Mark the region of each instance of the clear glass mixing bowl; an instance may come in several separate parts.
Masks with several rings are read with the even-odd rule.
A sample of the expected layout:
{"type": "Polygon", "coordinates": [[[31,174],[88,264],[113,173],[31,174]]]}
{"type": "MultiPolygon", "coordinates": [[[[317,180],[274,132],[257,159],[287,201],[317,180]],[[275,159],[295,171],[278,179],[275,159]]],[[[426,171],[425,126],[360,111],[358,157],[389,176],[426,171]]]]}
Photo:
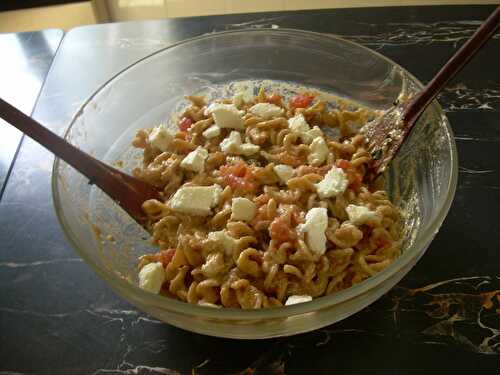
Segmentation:
{"type": "MultiPolygon", "coordinates": [[[[439,105],[433,102],[421,119],[388,174],[387,187],[396,204],[407,211],[407,229],[403,253],[390,267],[354,287],[306,303],[280,308],[246,311],[231,309],[217,309],[192,305],[145,292],[136,286],[137,256],[152,251],[145,233],[112,202],[89,183],[84,177],[60,160],[55,161],[53,172],[53,194],[56,211],[66,235],[80,256],[123,298],[162,321],[192,331],[215,336],[238,338],[264,338],[289,335],[316,329],[343,319],[367,306],[388,291],[411,269],[423,254],[438,231],[449,209],[455,192],[457,176],[457,153],[450,126],[439,105]],[[108,240],[106,235],[112,235],[114,240],[108,240]]],[[[293,30],[278,29],[233,31],[202,36],[173,45],[139,61],[117,75],[92,95],[75,116],[66,134],[66,139],[81,149],[108,163],[123,160],[125,170],[138,162],[138,155],[130,151],[130,143],[137,128],[153,126],[167,118],[177,107],[184,95],[211,89],[217,85],[239,80],[264,79],[292,82],[330,92],[376,109],[388,109],[402,90],[415,91],[423,87],[416,79],[396,64],[377,53],[354,43],[333,36],[293,30]]]]}

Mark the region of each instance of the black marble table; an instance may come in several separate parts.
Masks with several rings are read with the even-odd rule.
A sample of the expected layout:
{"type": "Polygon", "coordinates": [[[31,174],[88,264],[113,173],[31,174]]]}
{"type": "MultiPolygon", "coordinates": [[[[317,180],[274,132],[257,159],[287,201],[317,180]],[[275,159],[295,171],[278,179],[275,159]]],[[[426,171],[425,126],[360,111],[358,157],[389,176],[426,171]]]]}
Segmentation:
{"type": "MultiPolygon", "coordinates": [[[[455,201],[441,230],[420,262],[395,288],[374,304],[340,323],[309,333],[287,338],[257,341],[242,341],[213,338],[187,332],[154,320],[117,297],[70,248],[56,220],[51,200],[50,181],[53,156],[27,138],[20,149],[0,204],[0,374],[415,374],[498,374],[500,366],[500,226],[498,218],[500,205],[500,34],[494,38],[449,86],[440,99],[454,130],[459,153],[460,179],[455,201]]],[[[33,116],[55,131],[62,132],[83,100],[114,73],[136,60],[171,43],[188,37],[222,30],[244,28],[288,27],[337,34],[376,50],[397,62],[424,81],[429,80],[434,73],[492,10],[493,6],[455,6],[357,9],[270,13],[223,16],[89,26],[70,31],[63,40],[41,93],[33,116]]]]}

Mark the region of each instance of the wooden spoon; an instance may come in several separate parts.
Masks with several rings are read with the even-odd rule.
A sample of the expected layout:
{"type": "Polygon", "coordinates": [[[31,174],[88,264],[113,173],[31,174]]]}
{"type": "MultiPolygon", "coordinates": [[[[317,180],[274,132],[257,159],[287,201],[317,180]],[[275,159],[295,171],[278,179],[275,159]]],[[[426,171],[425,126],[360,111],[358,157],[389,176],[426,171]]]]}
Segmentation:
{"type": "Polygon", "coordinates": [[[486,41],[490,39],[500,24],[500,5],[476,31],[470,39],[462,46],[425,87],[422,91],[410,100],[397,103],[378,120],[366,128],[365,135],[368,141],[368,149],[374,160],[372,164],[372,171],[374,179],[385,170],[398,151],[422,113],[444,87],[466,64],[478,51],[486,41]]]}
{"type": "Polygon", "coordinates": [[[62,138],[48,130],[39,123],[0,98],[0,117],[39,143],[54,154],[69,164],[89,179],[89,183],[94,184],[100,188],[129,214],[136,222],[145,227],[147,218],[142,209],[143,202],[149,199],[159,199],[159,191],[154,187],[105,164],[77,148],[62,138]]]}

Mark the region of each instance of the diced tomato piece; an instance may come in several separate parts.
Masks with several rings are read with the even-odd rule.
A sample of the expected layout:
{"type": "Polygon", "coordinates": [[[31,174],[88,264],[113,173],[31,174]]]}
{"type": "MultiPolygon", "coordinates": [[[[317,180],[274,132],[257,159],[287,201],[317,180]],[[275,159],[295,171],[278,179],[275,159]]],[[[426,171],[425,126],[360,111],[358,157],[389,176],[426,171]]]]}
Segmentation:
{"type": "Polygon", "coordinates": [[[242,162],[233,166],[233,174],[238,177],[245,177],[247,173],[249,170],[248,165],[242,162]]]}
{"type": "Polygon", "coordinates": [[[352,168],[352,164],[347,160],[343,159],[338,159],[336,162],[336,166],[339,168],[343,169],[344,171],[349,169],[352,168]]]}
{"type": "Polygon", "coordinates": [[[357,191],[361,188],[363,180],[363,175],[356,170],[353,166],[352,163],[344,159],[340,159],[336,161],[336,167],[343,169],[347,176],[349,183],[349,187],[356,191],[357,191]]]}
{"type": "Polygon", "coordinates": [[[193,120],[190,118],[186,117],[182,117],[179,122],[178,124],[178,128],[182,131],[184,132],[188,130],[192,125],[193,124],[193,120]]]}
{"type": "Polygon", "coordinates": [[[376,237],[375,244],[378,246],[376,247],[382,248],[390,244],[391,242],[388,238],[381,236],[377,238],[376,237]]]}
{"type": "Polygon", "coordinates": [[[272,222],[269,228],[270,237],[281,243],[283,242],[287,242],[295,240],[298,237],[294,230],[290,227],[288,222],[285,217],[276,217],[272,222]]]}
{"type": "Polygon", "coordinates": [[[289,104],[292,108],[305,108],[309,107],[312,102],[314,98],[314,96],[300,94],[295,96],[290,99],[289,104]]]}
{"type": "Polygon", "coordinates": [[[282,97],[282,96],[277,94],[273,94],[269,96],[267,96],[267,102],[269,103],[277,105],[281,103],[282,97]]]}
{"type": "Polygon", "coordinates": [[[363,178],[362,174],[358,172],[353,171],[349,173],[348,174],[348,179],[352,188],[356,191],[357,191],[361,188],[363,180],[363,178]]]}
{"type": "Polygon", "coordinates": [[[299,224],[303,223],[303,221],[301,217],[299,212],[297,211],[293,211],[291,217],[291,223],[295,225],[296,227],[299,224]]]}
{"type": "Polygon", "coordinates": [[[249,260],[250,259],[253,261],[257,262],[258,264],[262,264],[263,262],[263,258],[261,254],[252,254],[249,256],[249,260]]]}
{"type": "Polygon", "coordinates": [[[225,183],[229,186],[234,190],[239,190],[250,191],[255,189],[254,177],[251,169],[245,162],[241,162],[234,165],[224,165],[220,167],[220,171],[221,175],[224,179],[225,183]]]}
{"type": "Polygon", "coordinates": [[[225,177],[226,184],[230,186],[233,190],[246,190],[244,191],[253,190],[254,188],[254,184],[250,182],[245,180],[244,178],[235,176],[236,175],[229,175],[225,177]]]}
{"type": "Polygon", "coordinates": [[[155,254],[155,260],[162,263],[165,268],[172,260],[176,252],[176,249],[169,249],[167,250],[163,250],[155,254]]]}

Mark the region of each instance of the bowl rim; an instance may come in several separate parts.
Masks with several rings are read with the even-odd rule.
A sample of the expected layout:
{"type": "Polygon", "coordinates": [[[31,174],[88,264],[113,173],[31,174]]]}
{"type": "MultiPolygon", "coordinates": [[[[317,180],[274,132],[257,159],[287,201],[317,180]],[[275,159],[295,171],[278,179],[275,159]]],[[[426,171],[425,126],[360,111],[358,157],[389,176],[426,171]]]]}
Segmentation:
{"type": "MultiPolygon", "coordinates": [[[[430,243],[442,224],[452,204],[457,187],[458,173],[458,158],[456,145],[450,124],[441,107],[436,100],[427,109],[440,113],[448,134],[447,142],[450,146],[451,160],[451,174],[446,186],[447,196],[433,219],[422,233],[419,245],[415,243],[407,249],[387,268],[357,284],[333,294],[316,298],[309,302],[277,308],[267,308],[255,310],[246,310],[231,308],[213,308],[191,304],[147,292],[114,273],[100,266],[80,248],[72,231],[66,220],[60,201],[60,195],[57,178],[61,160],[56,157],[53,164],[51,181],[52,189],[52,198],[57,217],[65,235],[75,251],[84,259],[99,276],[109,283],[112,288],[118,291],[127,291],[126,297],[121,292],[122,297],[130,302],[129,294],[135,295],[134,301],[139,300],[149,306],[180,314],[189,314],[193,316],[218,320],[259,320],[285,318],[296,315],[310,313],[337,305],[366,293],[373,288],[393,276],[407,265],[422,252],[422,248],[430,243]]],[[[256,34],[289,34],[307,36],[319,38],[333,39],[356,48],[364,50],[386,61],[391,65],[398,68],[415,83],[420,91],[424,85],[403,67],[376,51],[337,35],[289,28],[269,29],[271,28],[255,29],[245,29],[224,31],[192,37],[169,45],[139,59],[118,72],[99,86],[88,98],[83,101],[78,110],[74,114],[62,137],[66,139],[78,118],[84,113],[84,109],[109,85],[119,78],[123,74],[145,61],[168,50],[202,40],[223,37],[228,35],[249,33],[256,34]]]]}

